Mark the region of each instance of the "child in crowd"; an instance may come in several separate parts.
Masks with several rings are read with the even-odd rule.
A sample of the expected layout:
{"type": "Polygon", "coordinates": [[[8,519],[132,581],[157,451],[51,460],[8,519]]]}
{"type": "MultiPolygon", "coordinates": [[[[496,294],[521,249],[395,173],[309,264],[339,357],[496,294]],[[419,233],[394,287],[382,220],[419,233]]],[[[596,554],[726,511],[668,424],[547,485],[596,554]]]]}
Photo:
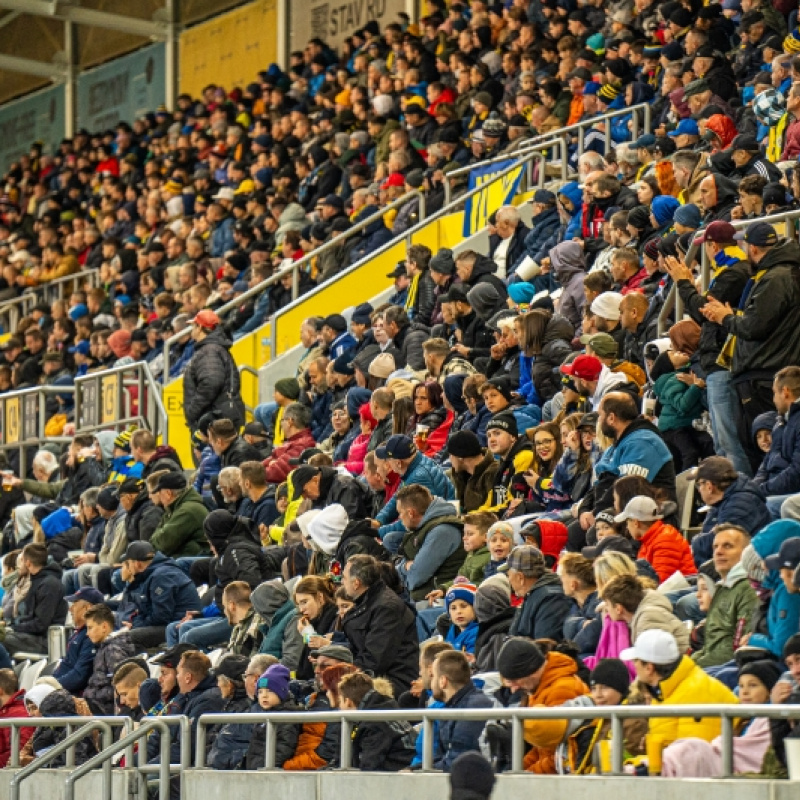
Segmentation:
{"type": "Polygon", "coordinates": [[[497,574],[499,568],[505,564],[514,545],[514,531],[511,523],[500,521],[493,524],[487,532],[490,559],[484,570],[484,579],[497,574]]]}
{"type": "Polygon", "coordinates": [[[595,521],[595,532],[598,542],[606,537],[620,535],[620,532],[614,518],[613,511],[607,510],[598,512],[595,521]]]}
{"type": "Polygon", "coordinates": [[[336,630],[341,630],[342,623],[345,616],[354,606],[354,601],[347,593],[344,587],[342,586],[335,591],[334,599],[338,610],[337,620],[335,624],[336,630]]]}
{"type": "MultiPolygon", "coordinates": [[[[303,710],[290,700],[289,682],[290,678],[289,670],[281,664],[273,664],[258,679],[256,687],[258,706],[265,711],[286,712],[303,710]]],[[[275,768],[282,768],[284,763],[294,756],[301,728],[301,724],[293,725],[278,725],[275,730],[276,739],[275,760],[275,768]]],[[[265,748],[266,738],[265,723],[255,726],[245,758],[246,770],[262,769],[265,765],[265,748]]]]}
{"type": "Polygon", "coordinates": [[[450,626],[445,637],[445,641],[451,644],[455,650],[473,655],[475,650],[475,644],[478,632],[478,626],[474,606],[477,587],[471,583],[461,582],[457,580],[448,591],[445,597],[447,612],[452,624],[450,626]]]}
{"type": "Polygon", "coordinates": [[[98,715],[112,715],[114,708],[114,689],[110,677],[123,661],[134,656],[136,650],[128,633],[124,632],[114,635],[115,627],[115,619],[113,611],[103,603],[89,607],[85,614],[86,634],[95,648],[95,653],[92,672],[83,695],[93,712],[98,715]]]}

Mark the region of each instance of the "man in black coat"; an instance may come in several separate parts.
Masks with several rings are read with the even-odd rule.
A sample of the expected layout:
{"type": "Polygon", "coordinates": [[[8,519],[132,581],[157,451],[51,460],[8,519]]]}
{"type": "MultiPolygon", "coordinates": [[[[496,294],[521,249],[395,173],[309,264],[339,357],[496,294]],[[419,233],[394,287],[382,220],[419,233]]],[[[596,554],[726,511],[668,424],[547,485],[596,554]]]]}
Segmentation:
{"type": "Polygon", "coordinates": [[[152,502],[144,481],[136,478],[128,478],[120,484],[119,491],[120,502],[126,512],[125,524],[128,543],[140,540],[148,542],[151,536],[159,524],[163,515],[163,509],[152,502]]]}
{"type": "Polygon", "coordinates": [[[292,472],[292,481],[295,497],[302,497],[312,501],[313,507],[321,509],[335,503],[342,505],[350,519],[363,519],[369,517],[368,499],[366,490],[356,479],[341,474],[331,467],[318,467],[303,465],[292,472]]]}
{"type": "Polygon", "coordinates": [[[214,312],[204,308],[193,320],[191,335],[195,343],[194,353],[184,373],[184,413],[187,424],[192,430],[196,430],[201,417],[211,411],[216,418],[229,418],[237,430],[244,424],[244,406],[240,393],[240,379],[236,365],[229,351],[232,344],[223,332],[220,317],[214,312]]]}
{"type": "Polygon", "coordinates": [[[20,556],[20,575],[27,574],[31,576],[31,584],[28,592],[18,605],[16,615],[8,626],[0,653],[0,664],[7,665],[8,656],[20,651],[47,653],[47,635],[50,625],[63,625],[66,619],[68,608],[61,579],[62,570],[56,563],[48,563],[48,555],[46,546],[42,544],[29,544],[23,550],[20,556]]]}
{"type": "Polygon", "coordinates": [[[261,452],[254,446],[249,444],[243,437],[238,434],[238,430],[230,419],[217,419],[208,428],[209,441],[213,450],[220,458],[222,468],[233,466],[240,467],[245,461],[264,460],[261,452]]]}
{"type": "Polygon", "coordinates": [[[362,669],[378,676],[384,676],[392,682],[396,696],[407,689],[418,676],[419,645],[414,613],[393,590],[388,587],[381,578],[378,563],[372,556],[356,555],[348,560],[343,573],[343,585],[349,596],[355,598],[355,605],[343,619],[343,629],[353,651],[355,664],[362,669]]]}
{"type": "Polygon", "coordinates": [[[465,291],[465,287],[461,285],[453,285],[441,299],[442,303],[451,303],[457,327],[461,334],[459,343],[453,347],[453,351],[474,364],[477,358],[489,358],[494,341],[494,333],[488,327],[485,321],[479,317],[473,309],[465,291]]]}

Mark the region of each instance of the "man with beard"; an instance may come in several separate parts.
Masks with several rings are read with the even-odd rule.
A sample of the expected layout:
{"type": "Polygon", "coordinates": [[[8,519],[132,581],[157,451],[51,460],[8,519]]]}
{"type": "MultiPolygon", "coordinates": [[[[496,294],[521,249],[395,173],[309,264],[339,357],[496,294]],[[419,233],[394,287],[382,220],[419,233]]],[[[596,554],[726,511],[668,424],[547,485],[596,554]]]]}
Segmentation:
{"type": "Polygon", "coordinates": [[[626,476],[641,476],[668,499],[675,499],[675,470],[671,453],[653,424],[639,415],[636,403],[630,395],[622,392],[614,391],[604,396],[599,406],[599,421],[601,432],[614,442],[595,467],[597,480],[580,504],[578,522],[570,526],[570,543],[567,548],[572,550],[575,543],[573,537],[581,538],[578,527],[585,532],[594,524],[596,513],[614,506],[613,485],[618,478],[626,476]]]}

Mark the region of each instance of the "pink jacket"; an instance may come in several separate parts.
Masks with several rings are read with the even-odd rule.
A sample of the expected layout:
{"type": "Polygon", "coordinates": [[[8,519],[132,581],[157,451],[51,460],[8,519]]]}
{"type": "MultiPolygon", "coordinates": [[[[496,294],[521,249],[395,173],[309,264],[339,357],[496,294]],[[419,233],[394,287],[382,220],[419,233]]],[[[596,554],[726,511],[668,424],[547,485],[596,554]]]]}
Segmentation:
{"type": "Polygon", "coordinates": [[[367,453],[368,446],[371,436],[371,434],[359,434],[353,441],[349,449],[348,457],[344,464],[347,470],[352,474],[356,476],[361,475],[363,471],[365,457],[367,453]]]}
{"type": "MultiPolygon", "coordinates": [[[[594,668],[599,660],[609,658],[619,658],[619,654],[625,649],[631,647],[630,633],[627,624],[622,621],[615,622],[606,616],[603,621],[602,629],[595,655],[581,659],[590,670],[594,668]]],[[[632,662],[625,662],[633,680],[636,676],[635,668],[632,662]]]]}

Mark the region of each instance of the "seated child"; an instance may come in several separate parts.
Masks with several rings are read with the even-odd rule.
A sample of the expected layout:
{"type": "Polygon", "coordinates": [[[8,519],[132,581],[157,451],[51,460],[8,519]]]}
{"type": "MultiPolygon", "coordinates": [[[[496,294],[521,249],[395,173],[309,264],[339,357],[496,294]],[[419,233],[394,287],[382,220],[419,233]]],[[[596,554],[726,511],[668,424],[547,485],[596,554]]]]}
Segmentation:
{"type": "Polygon", "coordinates": [[[445,597],[445,603],[451,623],[444,640],[451,644],[455,650],[467,653],[474,654],[478,628],[474,606],[476,591],[475,585],[457,580],[448,591],[445,597]]]}
{"type": "Polygon", "coordinates": [[[95,715],[112,715],[114,711],[114,687],[110,678],[121,663],[135,655],[136,649],[128,632],[121,632],[114,635],[116,623],[113,611],[103,603],[89,608],[85,615],[86,635],[95,647],[95,654],[93,662],[93,670],[83,695],[95,715]]]}
{"type": "Polygon", "coordinates": [[[488,544],[490,559],[484,570],[484,580],[496,574],[501,566],[505,564],[514,544],[514,530],[510,522],[500,521],[493,524],[487,532],[488,544]]]}

